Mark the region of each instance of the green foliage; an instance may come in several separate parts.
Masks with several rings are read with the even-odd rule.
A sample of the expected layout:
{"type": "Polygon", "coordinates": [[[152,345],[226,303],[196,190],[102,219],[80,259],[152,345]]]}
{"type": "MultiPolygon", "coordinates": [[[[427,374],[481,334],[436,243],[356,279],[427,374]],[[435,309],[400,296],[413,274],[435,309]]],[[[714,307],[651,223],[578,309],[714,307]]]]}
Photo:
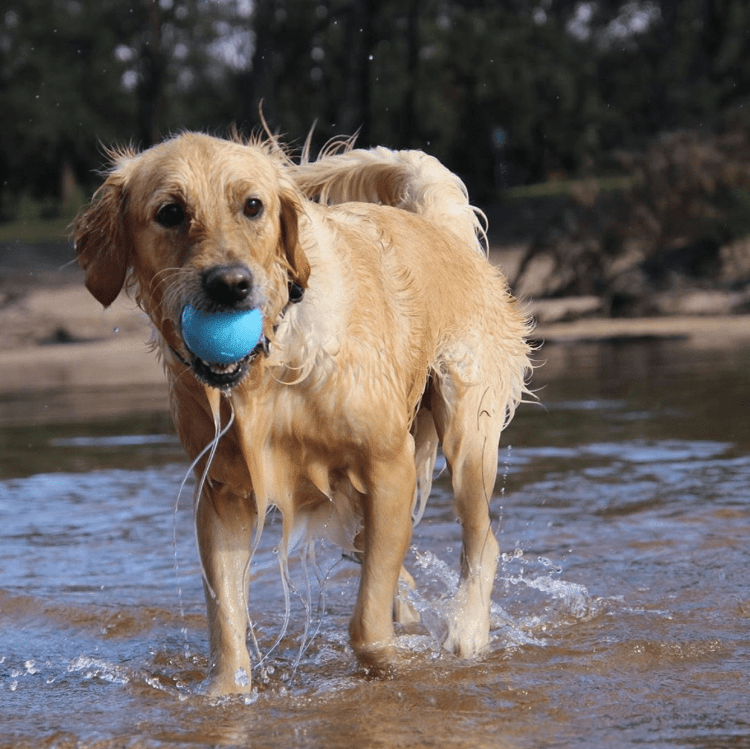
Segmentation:
{"type": "Polygon", "coordinates": [[[251,0],[10,0],[0,28],[0,106],[4,132],[0,144],[0,219],[17,214],[22,192],[39,201],[67,197],[63,177],[71,172],[90,191],[103,160],[101,145],[133,142],[143,146],[186,127],[225,133],[233,122],[244,132],[257,128],[260,101],[268,124],[299,145],[315,121],[314,148],[331,137],[359,132],[359,143],[422,148],[437,155],[467,180],[474,199],[492,198],[500,188],[542,180],[549,175],[588,176],[612,148],[642,146],[657,132],[697,123],[709,128],[724,110],[750,101],[750,8],[744,0],[598,0],[251,0]]]}
{"type": "Polygon", "coordinates": [[[26,207],[23,212],[24,215],[30,215],[34,218],[12,221],[14,222],[0,224],[0,243],[10,244],[18,241],[28,244],[55,243],[66,244],[69,233],[69,219],[46,219],[38,218],[39,208],[37,204],[26,203],[26,207]]]}
{"type": "Polygon", "coordinates": [[[622,180],[618,193],[605,192],[595,179],[566,185],[566,190],[557,194],[559,208],[535,235],[526,252],[515,280],[516,287],[531,293],[527,284],[535,283],[534,297],[595,294],[606,296],[614,314],[652,313],[648,295],[695,286],[743,289],[750,281],[746,244],[738,242],[750,235],[750,119],[742,112],[733,112],[714,134],[695,129],[676,132],[653,139],[646,150],[617,154],[627,180],[622,180]],[[541,275],[539,270],[545,262],[547,268],[541,275]]]}
{"type": "Polygon", "coordinates": [[[58,194],[61,163],[68,161],[80,173],[87,171],[96,157],[97,139],[106,140],[118,136],[118,123],[131,117],[132,111],[127,98],[120,95],[121,66],[113,54],[123,27],[110,5],[89,0],[78,2],[56,2],[52,0],[29,0],[6,11],[4,29],[0,36],[0,108],[3,112],[3,137],[0,141],[0,173],[4,186],[18,196],[23,189],[38,198],[58,194]]]}

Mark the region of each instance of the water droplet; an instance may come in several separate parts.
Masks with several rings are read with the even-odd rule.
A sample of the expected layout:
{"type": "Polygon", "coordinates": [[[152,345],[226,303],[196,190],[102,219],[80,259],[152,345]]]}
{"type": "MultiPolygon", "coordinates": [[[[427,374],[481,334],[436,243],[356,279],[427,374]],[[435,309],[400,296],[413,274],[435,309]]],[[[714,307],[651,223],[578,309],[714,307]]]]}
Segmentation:
{"type": "Polygon", "coordinates": [[[244,668],[240,668],[235,672],[234,676],[234,680],[237,685],[241,687],[249,686],[250,682],[250,679],[247,672],[244,668]]]}

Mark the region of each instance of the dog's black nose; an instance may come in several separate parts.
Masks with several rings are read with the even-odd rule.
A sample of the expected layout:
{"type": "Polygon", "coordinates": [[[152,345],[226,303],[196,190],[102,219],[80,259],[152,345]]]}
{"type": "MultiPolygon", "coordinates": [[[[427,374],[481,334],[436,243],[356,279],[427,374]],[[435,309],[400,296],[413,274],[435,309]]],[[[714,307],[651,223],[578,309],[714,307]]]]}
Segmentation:
{"type": "Polygon", "coordinates": [[[242,264],[216,266],[205,271],[203,275],[203,287],[206,294],[211,301],[218,304],[229,306],[234,306],[246,300],[250,295],[252,288],[252,275],[249,269],[242,264]]]}

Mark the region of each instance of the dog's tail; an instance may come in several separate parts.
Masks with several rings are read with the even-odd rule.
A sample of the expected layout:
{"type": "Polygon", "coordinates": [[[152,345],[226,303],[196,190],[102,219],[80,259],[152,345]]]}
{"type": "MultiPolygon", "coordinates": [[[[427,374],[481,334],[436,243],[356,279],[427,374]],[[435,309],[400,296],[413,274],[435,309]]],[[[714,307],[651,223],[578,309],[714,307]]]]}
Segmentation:
{"type": "Polygon", "coordinates": [[[486,216],[470,204],[466,187],[460,178],[445,167],[435,158],[417,150],[394,151],[383,147],[366,150],[351,148],[351,141],[340,141],[325,149],[316,161],[308,161],[304,152],[301,164],[291,167],[294,180],[305,195],[326,205],[337,204],[354,201],[376,203],[396,207],[418,214],[458,235],[462,240],[483,254],[487,252],[486,216]]]}

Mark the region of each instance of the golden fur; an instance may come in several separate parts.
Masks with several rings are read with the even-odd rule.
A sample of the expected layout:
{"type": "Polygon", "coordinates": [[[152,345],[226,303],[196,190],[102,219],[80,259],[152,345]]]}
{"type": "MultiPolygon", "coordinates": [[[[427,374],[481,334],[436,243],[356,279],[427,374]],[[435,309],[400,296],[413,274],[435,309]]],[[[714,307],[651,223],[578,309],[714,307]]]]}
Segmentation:
{"type": "Polygon", "coordinates": [[[332,149],[315,161],[292,164],[275,141],[245,143],[186,133],[138,154],[128,150],[113,153],[110,175],[75,224],[76,249],[91,293],[107,307],[127,285],[154,323],[169,382],[172,412],[178,434],[205,481],[196,500],[196,524],[204,575],[210,638],[210,691],[219,694],[250,690],[248,569],[268,506],[278,506],[283,518],[283,551],[300,538],[323,534],[363,556],[361,583],[350,627],[351,644],[363,666],[382,672],[394,664],[393,617],[414,615],[395,595],[414,520],[418,520],[429,492],[439,442],[451,471],[455,511],[462,524],[463,545],[461,580],[445,647],[465,657],[481,651],[488,643],[490,598],[499,550],[490,526],[489,503],[496,476],[499,435],[522,397],[529,368],[528,322],[510,296],[502,273],[488,262],[480,242],[481,226],[461,181],[430,156],[414,151],[332,149]],[[210,310],[222,304],[207,298],[206,277],[216,269],[240,273],[246,280],[239,305],[263,310],[267,350],[227,368],[200,362],[187,348],[180,333],[180,312],[188,304],[210,310]],[[218,442],[209,466],[203,450],[234,415],[234,422],[218,442]],[[305,293],[295,304],[292,290],[305,293]]]}

